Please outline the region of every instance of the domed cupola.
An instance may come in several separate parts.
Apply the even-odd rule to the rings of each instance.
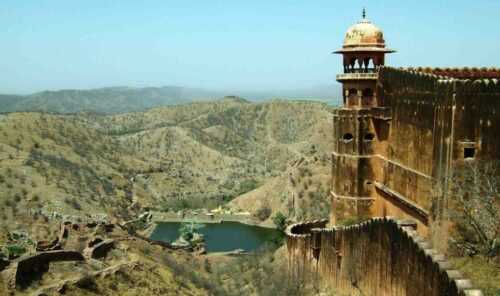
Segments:
[[[363,8],[362,18],[359,22],[353,25],[347,30],[342,48],[334,52],[341,54],[351,52],[374,52],[391,53],[395,51],[385,47],[385,42],[382,30],[379,28],[366,18],[366,10]]]
[[[396,51],[386,48],[383,31],[366,18],[366,12],[363,8],[362,18],[359,22],[351,26],[346,33],[342,48],[334,52],[343,56],[343,65],[344,69],[343,73],[337,75],[337,80],[343,84],[344,102],[346,107],[351,108],[370,108],[378,105],[375,89],[375,85],[378,78],[378,67],[385,65],[385,54],[394,52]]]
[[[347,30],[344,41],[343,48],[369,47],[385,48],[385,41],[383,37],[383,33],[376,25],[372,24],[370,20],[366,19],[365,15],[363,13],[363,19],[356,24],[352,26]]]

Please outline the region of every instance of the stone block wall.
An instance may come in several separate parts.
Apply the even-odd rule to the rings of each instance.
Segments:
[[[379,79],[377,83],[377,93],[386,108],[390,109],[391,118],[389,135],[385,146],[378,146],[378,140],[374,145],[375,149],[374,158],[381,158],[382,164],[378,167],[371,166],[374,180],[390,190],[389,194],[377,188],[374,204],[381,204],[382,211],[372,210],[375,215],[417,219],[419,223],[419,232],[424,235],[433,231],[429,228],[434,221],[440,221],[448,197],[440,195],[445,187],[443,180],[452,174],[454,167],[467,159],[500,159],[500,142],[496,140],[500,123],[500,69],[433,69],[429,68],[409,69],[399,69],[384,67],[379,70]],[[408,201],[403,203],[391,197],[392,192]],[[471,79],[457,79],[452,77],[471,77]],[[406,207],[405,204],[413,204],[415,207]],[[480,79],[480,74],[488,78]],[[454,76],[441,76],[447,73]],[[375,127],[377,122],[373,120]]]
[[[301,280],[306,277],[316,278],[321,285],[349,295],[399,296],[442,295],[454,296],[463,295],[482,295],[481,291],[473,288],[471,281],[467,279],[458,271],[454,269],[448,261],[416,233],[415,229],[416,223],[388,218],[374,218],[363,223],[347,227],[334,227],[329,229],[318,227],[327,222],[315,221],[311,223],[301,223],[292,225],[286,229],[290,277],[294,280]]]
[[[440,83],[451,85],[454,89],[455,96],[454,129],[454,159],[463,159],[463,154],[464,144],[471,143],[476,150],[476,157],[485,159],[500,158],[500,145],[498,139],[498,127],[500,127],[500,81],[497,79],[480,79],[476,80],[445,80]]]

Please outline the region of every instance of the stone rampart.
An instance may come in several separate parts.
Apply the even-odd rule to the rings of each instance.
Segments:
[[[379,71],[379,80],[377,84],[377,92],[385,107],[391,110],[391,130],[386,145],[379,145],[384,149],[376,149],[375,154],[383,160],[379,168],[373,166],[374,179],[392,192],[403,197],[430,214],[426,217],[421,217],[411,209],[406,210],[400,206],[398,200],[392,201],[391,194],[376,188],[377,196],[381,196],[388,201],[379,215],[386,216],[410,217],[419,220],[419,233],[424,234],[433,221],[440,220],[436,214],[442,212],[446,197],[437,195],[442,187],[441,181],[451,175],[456,164],[468,159],[500,159],[500,146],[496,138],[496,127],[500,126],[500,90],[500,69],[470,68],[455,69],[445,68],[415,68],[401,69],[382,67]],[[376,126],[381,121],[373,121]],[[472,79],[456,79],[470,77]],[[342,177],[338,182],[343,183]]]
[[[500,68],[488,68],[484,67],[480,68],[473,67],[471,68],[467,67],[459,68],[453,68],[445,67],[447,68],[433,67],[418,67],[414,68],[410,67],[411,68],[401,68],[399,69],[414,72],[419,72],[431,74],[453,78],[458,79],[500,79]]]
[[[351,295],[418,296],[422,295],[431,296],[446,295],[450,296],[461,295],[482,295],[481,291],[473,288],[471,281],[467,279],[458,271],[454,269],[444,256],[431,248],[427,242],[417,235],[414,222],[409,222],[387,218],[375,218],[353,226],[327,228],[315,228],[319,223],[301,223],[292,225],[286,229],[290,276],[297,280],[301,280],[306,277],[317,278],[320,283],[338,291]]]
[[[51,262],[72,261],[83,261],[84,259],[83,255],[79,252],[75,251],[61,250],[54,250],[50,251],[42,252],[33,255],[22,257],[10,264],[9,268],[2,272],[6,284],[9,289],[14,290],[18,287],[23,287],[29,285],[30,282],[40,277],[45,272],[49,270],[49,266]]]
[[[113,239],[106,239],[108,240],[101,241],[89,246],[83,251],[83,255],[88,258],[98,259],[106,256],[109,251],[113,248],[115,244],[115,240]]]
[[[324,228],[328,222],[327,220],[316,220],[312,221],[290,225],[286,230],[287,240],[286,242],[288,251],[288,266],[290,273],[293,278],[300,278],[305,277],[312,272],[310,263],[310,259],[312,255],[311,240],[311,233],[312,229]]]

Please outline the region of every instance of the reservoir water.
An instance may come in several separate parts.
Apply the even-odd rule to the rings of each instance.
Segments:
[[[256,250],[267,242],[269,242],[281,236],[280,232],[274,229],[267,228],[244,224],[236,222],[224,222],[220,223],[207,223],[199,231],[205,238],[207,252],[225,252],[237,249],[242,249],[249,252]],[[179,229],[182,223],[178,222],[159,222],[150,237],[151,239],[164,241],[170,243],[176,240],[179,236]]]

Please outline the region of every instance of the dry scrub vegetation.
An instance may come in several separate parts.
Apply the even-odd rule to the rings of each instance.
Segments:
[[[0,223],[11,221],[18,214],[31,215],[35,212],[79,216],[102,214],[126,217],[132,204],[162,210],[176,210],[184,208],[215,208],[243,195],[241,200],[266,201],[272,212],[280,211],[298,219],[325,214],[327,183],[323,175],[328,175],[328,156],[330,116],[329,107],[321,103],[280,101],[258,104],[252,104],[240,99],[231,98],[207,103],[197,103],[154,109],[146,112],[104,116],[87,113],[68,115],[36,113],[13,113],[0,116]],[[308,199],[312,211],[299,212]],[[256,212],[257,208],[247,208],[244,201],[235,207]],[[259,188],[265,189],[247,198],[244,194]],[[292,194],[295,201],[291,204]]]
[[[61,115],[35,112],[0,114],[0,244],[14,253],[24,248],[24,252],[32,252],[35,244],[11,238],[13,233],[28,233],[31,241],[55,237],[60,221],[111,218],[127,220],[145,209],[168,211],[197,208],[215,208],[221,205],[236,210],[248,211],[268,224],[274,219],[283,225],[290,220],[325,217],[328,212],[329,148],[331,144],[330,121],[330,108],[324,104],[312,102],[274,101],[256,104],[237,98],[228,98],[218,101],[157,108],[144,112],[109,115],[86,113]],[[163,256],[159,250],[146,245],[129,247],[143,263],[142,267],[119,272],[109,277],[87,278],[68,287],[67,295],[128,295],[153,295],[159,292],[169,294],[172,286],[178,285],[187,291],[191,287],[202,294],[223,292],[210,287],[210,282],[221,279],[235,268],[245,268],[241,281],[230,284],[242,289],[244,281],[253,280],[259,271],[271,272],[272,259],[268,256],[257,264],[252,256],[246,261],[236,259],[236,265],[224,265],[226,270],[208,270],[205,264],[171,256]],[[277,286],[269,291],[302,291],[300,287],[286,286],[279,277],[255,279],[262,282],[248,288],[259,292],[265,282]],[[54,269],[79,271],[73,265],[55,264]],[[224,293],[231,295],[236,291],[229,289]],[[153,290],[158,284],[161,290]]]
[[[486,295],[500,295],[500,199],[500,161],[468,161],[454,171],[453,175],[447,180],[450,184],[448,194],[450,198],[448,211],[452,225],[452,232],[449,240],[451,253],[457,266],[462,270],[478,285],[483,289]]]

